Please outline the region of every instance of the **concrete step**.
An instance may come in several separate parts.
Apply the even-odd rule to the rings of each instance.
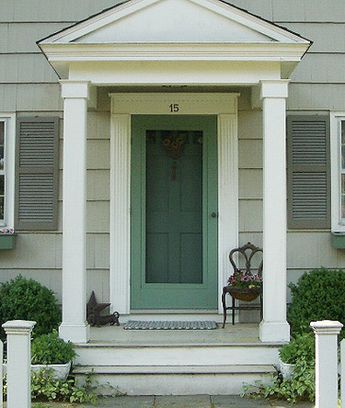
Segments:
[[[225,395],[237,395],[242,392],[243,384],[259,381],[266,384],[271,382],[272,376],[276,371],[273,365],[216,365],[211,365],[132,365],[128,366],[110,365],[79,365],[72,370],[79,382],[83,382],[87,374],[93,373],[96,381],[99,386],[99,391],[104,395],[113,394],[115,390],[131,395],[185,395],[202,394]]]
[[[259,343],[247,344],[198,344],[173,344],[167,345],[161,344],[147,345],[143,344],[139,345],[109,344],[97,344],[90,343],[82,345],[76,345],[76,349],[77,355],[76,364],[83,366],[165,366],[209,366],[213,365],[220,366],[225,362],[234,365],[275,365],[278,361],[278,353],[279,345],[271,345]]]

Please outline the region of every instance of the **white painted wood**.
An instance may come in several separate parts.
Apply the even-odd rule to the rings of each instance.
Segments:
[[[110,295],[111,307],[113,311],[117,311],[121,314],[128,314],[130,307],[130,167],[131,163],[130,148],[130,114],[113,114],[111,122],[111,146],[110,197]],[[113,99],[112,106],[116,105],[116,101]]]
[[[218,294],[222,293],[222,288],[226,285],[228,277],[231,273],[228,256],[231,249],[238,247],[239,212],[238,205],[238,143],[237,114],[218,115],[218,211],[219,215],[218,222]],[[223,311],[221,299],[219,295],[218,304],[218,310],[220,315]]]
[[[344,325],[337,321],[319,321],[317,322],[311,322],[310,325],[315,334],[315,386],[316,408],[338,408],[338,351],[337,338],[343,326]]]
[[[86,319],[86,211],[86,151],[88,82],[63,81],[62,86],[62,96],[64,100],[64,141],[63,160],[64,164],[63,177],[63,239],[62,294],[63,300],[62,305],[63,319],[59,332],[63,339],[75,342],[87,342],[89,334]]]
[[[95,33],[104,32],[104,27],[111,27],[114,23],[119,22],[116,32],[123,30],[127,37],[120,37],[120,41],[128,42],[140,39],[139,34],[145,37],[146,33],[142,31],[145,21],[159,26],[160,30],[161,37],[151,39],[155,41],[173,42],[176,35],[176,30],[164,30],[170,27],[169,17],[179,25],[179,20],[172,19],[175,14],[186,14],[188,24],[180,25],[184,30],[188,30],[187,26],[193,26],[198,23],[204,27],[203,41],[209,42],[213,40],[207,35],[211,29],[208,23],[210,21],[221,26],[223,30],[227,28],[225,24],[226,21],[244,26],[241,30],[247,29],[252,31],[253,40],[258,39],[258,35],[269,37],[271,41],[291,43],[308,43],[308,41],[278,26],[272,24],[242,10],[216,0],[168,0],[164,1],[156,0],[133,0],[132,2],[123,4],[105,11],[97,15],[50,37],[42,41],[40,44],[78,42],[77,40],[88,35],[92,38],[91,42],[111,40],[109,36],[114,34],[106,31],[108,35],[97,37]],[[126,26],[127,21],[135,23],[131,30],[138,36],[130,38]],[[207,18],[206,23],[202,25],[204,14]],[[162,18],[165,26],[159,25]],[[149,33],[152,28],[146,27]],[[169,34],[164,37],[165,31]],[[137,18],[140,20],[132,21]]]
[[[219,114],[218,129],[218,159],[220,163],[218,167],[219,175],[219,190],[218,204],[220,217],[218,223],[219,232],[218,237],[218,288],[223,287],[229,274],[229,268],[226,261],[226,254],[230,248],[236,246],[238,237],[238,186],[237,111],[237,100],[238,94],[186,94],[180,93],[162,94],[158,93],[132,94],[111,94],[112,101],[111,160],[111,176],[110,187],[111,191],[110,252],[110,280],[112,309],[128,315],[130,308],[130,211],[130,114],[168,114],[170,103],[178,103],[180,107],[179,114]],[[220,295],[222,290],[219,290],[218,312],[222,314]]]
[[[172,115],[195,114],[199,115],[204,114],[212,114],[216,115],[223,114],[237,114],[237,97],[240,95],[236,93],[131,93],[116,93],[111,94],[112,100],[112,114],[129,114]],[[173,103],[179,105],[179,113],[171,113],[169,105]]]
[[[340,365],[341,369],[340,376],[340,391],[341,407],[344,408],[345,406],[345,339],[342,339],[340,343]]]
[[[345,121],[345,112],[330,112],[330,139],[331,171],[331,222],[332,232],[345,233],[345,224],[341,217],[341,146],[341,121]]]
[[[263,131],[264,147],[263,158],[264,162],[263,169],[264,176],[263,193],[263,289],[263,320],[260,325],[260,338],[262,342],[273,341],[289,341],[290,331],[286,318],[286,266],[287,250],[286,241],[287,225],[286,204],[287,200],[286,185],[286,99],[288,95],[288,81],[283,80],[279,81],[261,81],[261,96],[263,100]]]
[[[7,407],[10,408],[31,408],[31,332],[36,322],[30,321],[18,321],[8,321],[2,325],[7,336]]]
[[[3,380],[4,376],[3,361],[3,343],[0,339],[0,408],[3,408]]]

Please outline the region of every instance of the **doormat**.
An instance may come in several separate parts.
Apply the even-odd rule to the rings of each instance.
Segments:
[[[210,330],[217,329],[217,323],[214,321],[130,321],[125,324],[123,328],[126,330]]]

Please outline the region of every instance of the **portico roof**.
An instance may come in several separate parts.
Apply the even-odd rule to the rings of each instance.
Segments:
[[[61,78],[67,78],[70,64],[85,62],[165,61],[237,61],[280,62],[283,77],[288,77],[298,62],[311,45],[310,41],[288,30],[220,0],[130,0],[116,5],[102,12],[54,34],[37,43]]]

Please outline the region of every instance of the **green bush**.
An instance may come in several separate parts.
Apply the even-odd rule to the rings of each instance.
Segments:
[[[244,389],[245,395],[254,398],[260,398],[284,400],[294,403],[301,401],[308,401],[313,402],[315,398],[315,371],[314,367],[315,363],[314,350],[314,338],[312,334],[304,334],[293,339],[290,344],[283,346],[280,351],[280,355],[283,361],[291,364],[295,364],[295,366],[292,378],[284,380],[280,375],[275,375],[271,385],[265,385],[261,383],[254,385],[246,386]]]
[[[62,339],[58,337],[58,333],[54,330],[51,334],[43,335],[37,337],[32,341],[31,350],[32,358],[31,360],[32,364],[65,364],[73,360],[76,354],[74,350],[71,342],[66,342]]]
[[[36,321],[34,332],[35,335],[47,334],[58,327],[58,325],[61,320],[61,313],[56,299],[53,292],[38,282],[31,279],[26,279],[20,276],[12,280],[4,283],[0,287],[0,318],[1,324],[9,320],[31,320]]]
[[[327,270],[323,268],[317,269],[305,274],[298,280],[297,284],[289,284],[291,291],[292,301],[288,311],[288,318],[294,337],[298,334],[306,333],[310,331],[309,325],[311,321],[328,320],[337,320],[345,325],[345,273],[341,270]]]
[[[281,347],[279,351],[279,354],[282,361],[287,364],[296,364],[300,359],[304,359],[307,361],[313,361],[315,357],[315,342],[314,335],[311,333],[300,335],[295,338],[291,340],[291,342]]]

